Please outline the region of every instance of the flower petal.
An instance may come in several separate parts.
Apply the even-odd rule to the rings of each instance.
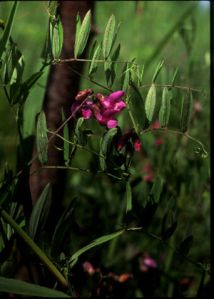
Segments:
[[[108,120],[107,122],[107,126],[109,129],[113,128],[117,126],[118,122],[119,121],[115,120],[111,119],[113,120]]]
[[[82,110],[82,115],[84,119],[90,119],[92,116],[92,110],[89,108],[82,108],[81,112]]]
[[[109,101],[114,103],[121,99],[121,97],[123,97],[125,93],[123,92],[125,91],[120,90],[118,91],[116,91],[112,93],[108,96],[109,100]]]

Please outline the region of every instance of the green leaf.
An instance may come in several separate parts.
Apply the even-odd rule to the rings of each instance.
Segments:
[[[159,119],[161,127],[166,127],[168,125],[170,114],[171,102],[172,98],[172,94],[171,90],[170,90],[165,87],[164,87],[162,95],[162,101],[159,113]]]
[[[147,118],[151,123],[153,118],[156,102],[156,89],[154,84],[152,84],[150,88],[146,97],[145,104],[145,110]]]
[[[126,63],[126,65],[124,67],[122,74],[122,79],[121,79],[123,83],[122,90],[126,92],[128,91],[130,79],[131,77],[130,71],[131,67],[130,68],[130,63]]]
[[[76,125],[75,130],[75,134],[77,138],[77,142],[81,145],[85,145],[86,143],[85,137],[81,129],[81,127],[84,121],[84,118],[82,117],[78,119]]]
[[[171,84],[173,87],[178,74],[179,67],[177,67],[173,75],[172,81]]]
[[[190,90],[186,96],[182,98],[182,102],[180,118],[180,127],[182,132],[186,132],[188,128],[190,122],[192,110],[193,101],[192,98],[192,94]]]
[[[76,203],[75,199],[72,199],[71,203],[69,204],[59,219],[59,221],[58,221],[54,231],[52,240],[51,245],[51,254],[55,257],[60,251],[60,249],[65,239],[69,233],[69,230],[71,230],[73,219],[72,214],[73,216],[74,208]]]
[[[80,255],[81,255],[87,251],[97,246],[107,242],[121,235],[126,230],[120,230],[116,232],[111,234],[102,236],[103,237],[98,238],[91,243],[80,249],[75,253],[72,255],[69,261],[69,262],[71,265],[72,268],[77,261]]]
[[[126,213],[127,213],[132,210],[132,194],[131,187],[129,182],[127,182],[126,185]]]
[[[152,79],[152,83],[155,83],[155,81],[159,73],[163,66],[164,62],[165,61],[161,61],[161,63],[160,61],[156,68],[155,72]]]
[[[44,111],[43,112],[42,110],[38,116],[36,134],[36,143],[38,155],[38,157],[41,163],[44,164],[47,162],[48,158],[48,143],[47,128],[46,117]]]
[[[76,31],[75,40],[75,44],[77,42],[80,30],[81,26],[81,19],[79,14],[78,12],[76,19]]]
[[[64,161],[67,162],[69,161],[69,155],[70,145],[66,140],[68,141],[69,139],[69,133],[68,124],[66,123],[63,128],[63,135],[64,139],[63,143],[64,143],[63,145],[63,149]],[[65,120],[65,115],[63,109],[62,110],[62,121],[64,124]]]
[[[52,298],[70,298],[70,296],[60,291],[54,290],[52,287],[51,289],[46,287],[26,282],[19,280],[6,278],[4,277],[0,277],[0,292],[6,293],[10,293],[21,295],[37,297]]]
[[[180,253],[185,256],[188,255],[189,252],[193,242],[193,237],[194,236],[190,235],[188,236],[184,239],[180,245],[179,249],[179,253]]]
[[[10,88],[10,92],[11,104],[13,105],[19,103],[19,104],[23,104],[26,100],[30,92],[30,90],[37,81],[43,74],[43,71],[39,71],[35,73],[28,79],[23,83],[20,86],[18,83],[12,84]]]
[[[132,82],[130,83],[129,92],[129,100],[128,105],[132,115],[135,123],[137,124],[137,128],[135,128],[136,132],[139,134],[140,131],[145,128],[146,124],[146,117],[145,110],[144,101],[140,92],[136,85]]]
[[[106,168],[106,160],[108,157],[111,151],[112,147],[112,141],[114,137],[118,132],[118,130],[117,128],[113,128],[104,133],[102,140],[101,138],[100,153],[100,165],[102,170],[105,170]]]
[[[111,87],[113,84],[116,76],[115,67],[115,60],[116,62],[119,56],[120,50],[120,43],[116,49],[115,48],[114,54],[113,52],[111,59],[109,56],[108,60],[105,61],[104,65],[104,69],[106,77],[106,79],[108,87]]]
[[[2,55],[5,50],[6,46],[10,36],[14,20],[18,4],[18,1],[15,1],[13,4],[8,20],[2,36],[0,42],[0,60],[2,56]]]
[[[54,1],[52,0],[48,2],[48,12],[50,16],[51,20],[52,21],[56,20],[57,9],[59,4],[58,1]]]
[[[108,22],[106,26],[104,34],[102,47],[103,53],[104,58],[107,59],[110,54],[113,44],[115,36],[115,17],[113,14],[108,21]]]
[[[75,58],[79,57],[83,52],[87,43],[91,28],[91,11],[89,10],[86,14],[80,27],[80,29],[77,29],[76,34],[74,50],[74,54]]]
[[[61,51],[63,44],[63,29],[61,21],[60,20],[56,23],[57,22],[52,23],[54,24],[50,23],[50,37],[51,41],[52,51],[53,58],[57,58],[56,59],[60,57]]]
[[[30,235],[32,239],[34,239],[39,230],[45,224],[49,210],[50,206],[50,198],[51,200],[50,194],[51,190],[50,183],[48,183],[43,190],[41,194],[33,208],[30,218],[29,223],[29,235]]]
[[[150,192],[149,197],[151,201],[151,202],[156,203],[158,203],[160,199],[161,193],[163,189],[164,180],[158,175],[157,175],[154,180],[154,182],[152,188]]]
[[[172,236],[175,231],[177,227],[177,222],[176,218],[175,213],[174,211],[170,209],[164,216],[164,217],[162,221],[161,228],[161,235],[163,240],[167,240]]]
[[[62,285],[62,286],[67,287],[67,282],[63,275],[60,272],[47,256],[38,246],[29,236],[11,217],[7,212],[0,207],[0,214],[3,219],[9,224],[10,224],[13,229],[31,249],[38,257],[49,270],[54,276]]]
[[[97,60],[98,60],[100,56],[101,48],[100,44],[99,43],[93,54],[91,64],[90,62],[89,72],[89,76],[92,76],[95,72],[96,74],[97,66],[98,68],[98,64]]]

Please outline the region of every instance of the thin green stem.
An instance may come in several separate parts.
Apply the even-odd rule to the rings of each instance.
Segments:
[[[165,87],[174,88],[186,90],[191,90],[197,92],[199,92],[200,94],[201,90],[185,86],[180,86],[172,84],[159,84],[153,83],[153,85],[155,85],[157,87]],[[143,85],[139,88],[145,88],[149,87],[147,88],[151,87],[152,84],[147,84]]]
[[[113,90],[107,87],[102,84],[97,82],[97,81],[92,80],[90,77],[86,76],[83,74],[79,72],[73,68],[69,65],[69,67],[71,70],[82,78],[83,78],[89,81],[102,88],[111,92],[113,91]]]
[[[60,272],[56,267],[46,255],[38,246],[27,234],[11,217],[5,210],[0,207],[0,214],[2,218],[6,221],[23,240],[32,250],[38,257],[49,270],[53,275],[56,279],[63,287],[67,287],[67,282],[63,275]]]
[[[203,144],[197,139],[193,137],[186,132],[176,131],[178,130],[173,130],[166,128],[158,128],[156,129],[148,128],[140,132],[140,135],[150,132],[161,131],[165,131],[163,132],[178,134],[184,136],[188,139],[192,140],[193,141],[199,145],[200,145],[201,148],[203,152],[202,157],[205,158],[208,156],[208,153],[205,148]]]
[[[87,169],[77,168],[79,167],[65,166],[53,166],[45,165],[41,167],[34,170],[30,173],[30,176],[35,173],[42,169],[64,169],[76,171],[80,171],[91,174],[91,170]],[[117,176],[105,171],[99,170],[98,169],[97,173],[102,173],[108,176],[118,180],[123,180],[123,178]],[[126,175],[128,174],[124,173],[122,174]]]
[[[69,141],[60,135],[59,134],[55,134],[58,137],[64,141],[69,144],[74,145],[79,148],[84,150],[90,153],[92,153],[98,156],[99,157],[103,158],[105,159],[106,157],[104,155],[100,154],[93,150],[87,148],[77,143],[70,141]],[[48,131],[48,132],[53,134],[55,133],[49,130]]]

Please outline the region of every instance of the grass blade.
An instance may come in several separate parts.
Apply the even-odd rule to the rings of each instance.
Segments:
[[[33,208],[30,219],[29,224],[29,235],[30,235],[32,239],[34,239],[37,233],[39,227],[39,223],[44,224],[47,214],[47,208],[49,205],[47,204],[51,202],[48,201],[48,197],[51,190],[50,189],[50,183],[48,183],[43,190],[38,200]]]
[[[123,229],[108,235],[101,236],[103,237],[98,238],[91,243],[80,249],[75,253],[72,256],[69,261],[71,265],[72,268],[75,263],[76,263],[80,255],[81,255],[87,251],[95,247],[96,246],[100,245],[113,239],[117,237],[123,233],[124,233],[125,230]]]
[[[14,230],[22,239],[32,250],[44,264],[49,270],[57,280],[57,281],[61,283],[62,286],[67,287],[67,282],[63,275],[60,272],[47,256],[27,234],[11,217],[7,212],[0,207],[0,214],[3,219],[8,223],[9,223]]]
[[[18,2],[19,1],[15,1],[12,7],[7,23],[3,33],[2,37],[0,41],[0,60],[5,49],[10,36],[14,20],[17,8]]]
[[[0,292],[17,294],[20,295],[31,296],[35,297],[54,298],[70,298],[70,296],[60,291],[59,291],[42,286],[26,282],[19,280],[6,278],[4,277],[0,277]]]

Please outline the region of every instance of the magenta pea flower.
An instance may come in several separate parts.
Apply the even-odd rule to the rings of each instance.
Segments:
[[[107,96],[103,96],[102,94],[97,94],[92,97],[92,93],[93,93],[91,89],[87,89],[79,92],[75,98],[76,101],[73,104],[71,109],[74,114],[78,111],[84,119],[89,119],[93,117],[102,125],[106,125],[108,129],[113,128],[117,126],[118,122],[114,117],[123,110],[126,106],[125,102],[121,98],[125,95],[124,91],[117,91],[112,93]],[[94,98],[94,101],[91,100]]]
[[[123,110],[126,106],[125,102],[121,98],[125,95],[124,91],[116,91],[107,96],[102,96],[104,95],[98,94],[96,96],[97,101],[98,99],[98,104],[96,105],[94,115],[95,113],[95,117],[100,124],[105,125],[109,128],[113,128],[117,126],[118,122],[115,118],[115,116]]]

